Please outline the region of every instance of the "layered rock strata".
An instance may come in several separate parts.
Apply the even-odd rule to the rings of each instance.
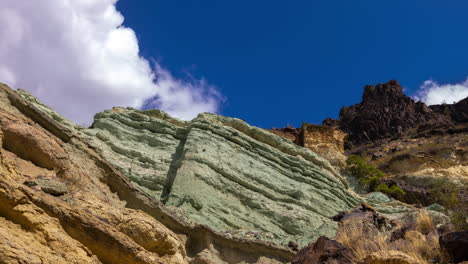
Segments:
[[[348,191],[344,180],[329,162],[308,149],[299,147],[291,142],[261,129],[253,127],[240,120],[206,113],[200,115],[189,123],[171,118],[162,112],[155,110],[140,111],[132,109],[115,108],[96,115],[92,128],[85,131],[92,145],[100,149],[105,157],[115,166],[148,194],[164,202],[166,206],[174,208],[191,222],[206,225],[232,236],[252,234],[253,238],[259,238],[286,245],[291,239],[303,245],[321,235],[333,235],[336,230],[336,225],[329,217],[356,204],[359,200],[355,195]]]
[[[2,263],[263,263],[286,263],[294,254],[285,247],[257,240],[231,237],[205,226],[191,224],[142,190],[104,158],[98,149],[88,143],[93,140],[78,126],[65,120],[24,92],[17,93],[4,85],[0,85],[0,176],[0,259]]]
[[[268,130],[273,133],[289,140],[300,146],[307,148],[327,159],[332,165],[339,167],[344,167],[346,158],[344,154],[344,144],[347,137],[346,133],[345,133],[333,126],[323,125],[315,125],[304,122],[300,128],[287,127],[280,129],[275,128]]]

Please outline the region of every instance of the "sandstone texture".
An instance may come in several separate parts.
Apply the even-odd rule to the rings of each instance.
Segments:
[[[345,139],[347,138],[347,134],[333,126],[325,125],[315,125],[304,122],[300,128],[284,127],[286,128],[278,129],[274,128],[269,130],[271,132],[289,140],[300,146],[305,147],[320,155],[331,163],[331,164],[340,168],[344,167],[346,159],[344,152]]]

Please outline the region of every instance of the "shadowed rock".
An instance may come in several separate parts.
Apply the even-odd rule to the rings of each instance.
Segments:
[[[443,235],[439,238],[439,243],[441,247],[445,252],[448,257],[449,262],[459,263],[464,261],[468,261],[468,231],[457,231],[459,232],[454,232]]]
[[[351,260],[351,255],[349,251],[345,246],[338,242],[334,240],[328,239],[327,237],[321,236],[315,243],[311,243],[299,251],[294,259],[293,258],[292,264],[349,264],[353,263]]]

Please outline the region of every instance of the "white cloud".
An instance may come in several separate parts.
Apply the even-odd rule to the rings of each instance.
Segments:
[[[116,0],[0,0],[0,82],[4,82],[15,88],[22,88],[30,92],[65,116],[77,122],[90,124],[95,113],[116,106],[128,106],[139,108],[150,98],[158,98],[147,104],[166,111],[179,118],[190,119],[200,112],[216,112],[221,98],[215,89],[202,80],[188,81],[178,80],[156,63],[153,70],[147,60],[139,56],[138,41],[133,30],[122,25],[124,18],[116,9]]]
[[[428,105],[440,104],[444,103],[451,104],[459,101],[467,97],[468,97],[468,79],[463,82],[455,84],[440,84],[432,80],[428,80],[423,83],[420,88],[417,94],[414,98],[418,100],[422,101]]]

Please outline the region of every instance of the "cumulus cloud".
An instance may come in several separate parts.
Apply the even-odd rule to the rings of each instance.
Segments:
[[[90,124],[94,113],[116,106],[129,106],[141,109],[144,105],[162,109],[179,118],[190,119],[200,112],[217,112],[221,97],[217,91],[203,80],[184,81],[174,78],[170,72],[156,63],[152,66],[145,58],[140,57],[138,41],[133,30],[123,26],[124,17],[116,9],[116,0],[30,0],[26,1],[10,0],[1,0],[0,6],[0,82],[6,83],[15,88],[22,88],[30,92],[65,116],[79,123]]]
[[[468,79],[463,82],[454,84],[440,84],[432,80],[428,80],[423,83],[420,88],[417,94],[414,98],[418,100],[422,101],[428,105],[440,104],[444,103],[451,104],[459,101],[467,97],[468,97]]]

